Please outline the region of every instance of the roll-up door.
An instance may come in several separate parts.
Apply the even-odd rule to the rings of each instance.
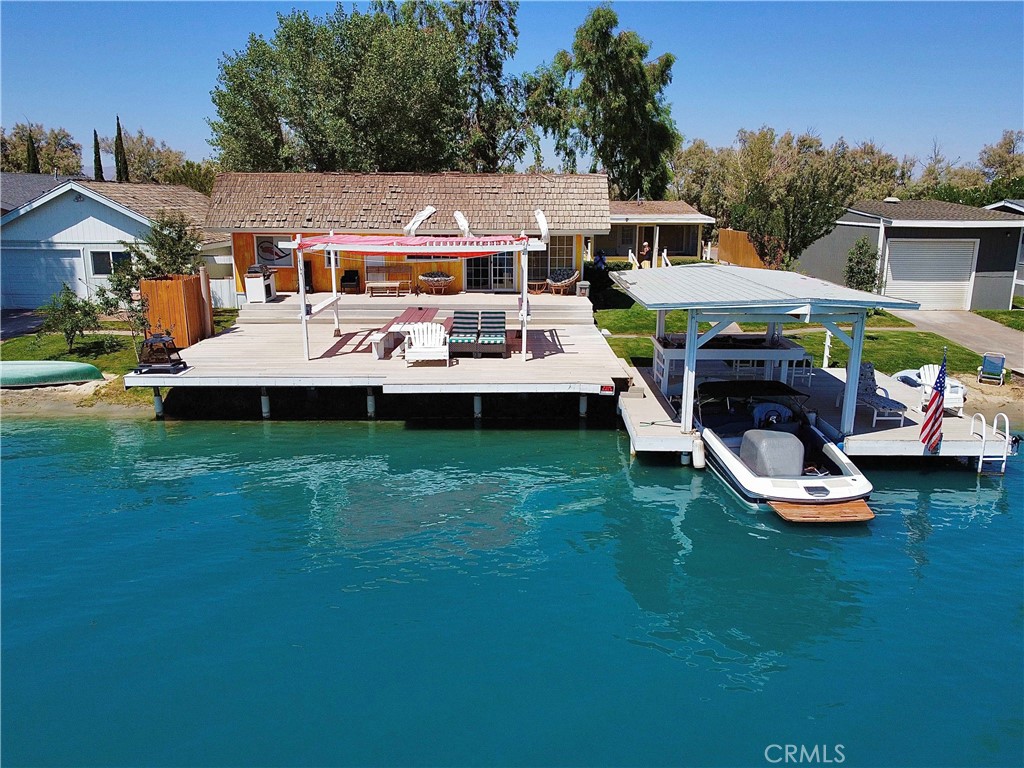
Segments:
[[[922,309],[941,309],[966,310],[970,308],[971,280],[975,264],[977,240],[889,240],[888,245],[888,256],[885,278],[885,295],[919,302]]]
[[[81,252],[76,250],[4,249],[0,253],[0,290],[3,308],[15,308],[34,309],[48,303],[52,295],[60,291],[62,284],[67,283],[78,295],[84,295],[86,291],[84,284],[85,272]]]

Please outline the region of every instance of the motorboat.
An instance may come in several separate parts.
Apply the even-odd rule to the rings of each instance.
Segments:
[[[810,396],[780,381],[738,381],[707,381],[697,387],[695,402],[695,426],[701,435],[706,460],[745,503],[753,507],[768,506],[787,521],[812,523],[865,521],[875,517],[865,501],[872,491],[871,483],[840,449],[817,428],[815,415],[805,411],[803,403]]]

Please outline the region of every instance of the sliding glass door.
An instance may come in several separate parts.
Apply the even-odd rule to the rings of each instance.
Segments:
[[[466,290],[471,291],[510,291],[515,289],[515,253],[502,253],[489,256],[467,259],[466,266]]]

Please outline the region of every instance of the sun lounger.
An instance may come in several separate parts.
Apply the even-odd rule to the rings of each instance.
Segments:
[[[480,315],[478,311],[455,310],[452,317],[452,323],[449,338],[449,349],[451,356],[461,352],[476,355],[479,330]]]
[[[505,315],[504,311],[481,311],[480,331],[477,343],[477,355],[499,353],[504,357],[508,357]]]
[[[871,408],[873,412],[872,427],[876,426],[877,422],[883,420],[899,420],[901,427],[904,423],[907,405],[889,397],[888,390],[877,385],[873,363],[861,363],[856,399],[858,404]],[[840,404],[844,394],[841,390],[836,399],[836,406]]]

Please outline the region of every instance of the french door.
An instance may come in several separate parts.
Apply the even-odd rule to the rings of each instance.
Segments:
[[[471,291],[502,291],[515,289],[515,253],[501,253],[483,257],[467,259],[466,266],[466,290]]]

